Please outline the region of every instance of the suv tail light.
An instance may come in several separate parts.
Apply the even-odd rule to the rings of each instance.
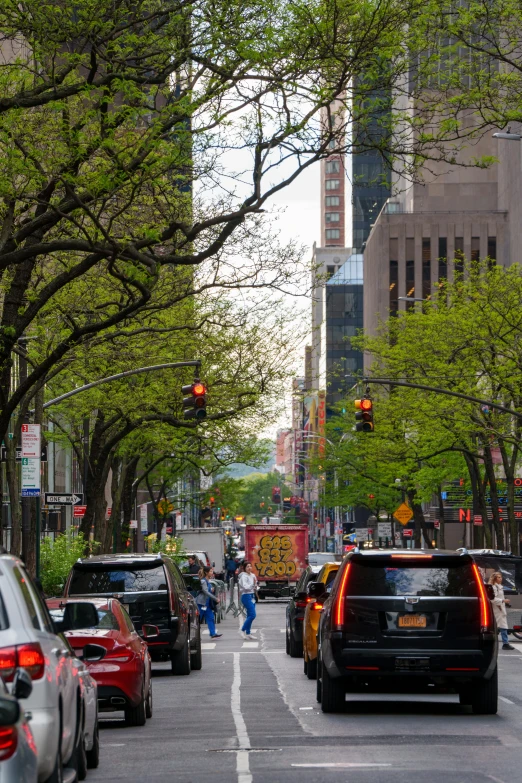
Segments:
[[[18,732],[16,726],[6,726],[4,727],[0,727],[0,761],[4,761],[7,760],[13,756],[17,749],[18,743]]]
[[[342,575],[337,598],[333,613],[334,624],[338,630],[342,630],[344,624],[345,606],[345,592],[346,586],[351,564],[348,562]]]
[[[491,606],[488,598],[486,592],[481,575],[476,564],[473,562],[472,567],[479,591],[480,601],[480,614],[481,632],[488,632],[492,631],[492,617]]]
[[[20,667],[25,669],[33,681],[43,677],[45,670],[45,660],[43,652],[39,643],[31,643],[15,646],[0,648],[0,676],[7,682],[12,682],[16,669]]]
[[[296,600],[295,603],[296,608],[305,608],[312,599],[311,598],[307,598],[307,599],[300,600]]]

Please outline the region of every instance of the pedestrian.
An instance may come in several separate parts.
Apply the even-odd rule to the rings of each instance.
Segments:
[[[246,639],[250,638],[251,632],[251,627],[253,622],[256,617],[255,598],[255,594],[257,591],[257,578],[253,572],[252,565],[248,560],[243,563],[243,570],[239,576],[238,583],[238,587],[241,601],[246,610],[247,614],[246,618],[240,631],[241,635]]]
[[[189,555],[188,558],[188,573],[198,575],[201,567],[196,560],[196,557],[193,555]]]
[[[214,594],[214,588],[209,581],[214,578],[214,572],[212,568],[205,566],[200,569],[199,574],[201,587],[196,599],[200,616],[200,618],[205,618],[209,629],[210,637],[214,639],[219,638],[223,635],[216,632],[214,617],[214,605],[218,604],[219,600]]]
[[[226,581],[229,585],[230,579],[234,579],[238,566],[237,562],[231,555],[227,558],[226,565]]]
[[[510,601],[504,597],[504,590],[502,584],[503,575],[499,572],[494,572],[489,579],[489,584],[492,585],[493,593],[492,603],[497,627],[500,632],[502,641],[502,650],[514,650],[515,648],[509,643],[508,636],[508,625],[506,607],[510,605]]]

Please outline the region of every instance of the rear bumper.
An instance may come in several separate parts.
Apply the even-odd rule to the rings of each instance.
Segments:
[[[353,677],[362,676],[369,678],[431,679],[449,681],[453,680],[458,681],[473,679],[490,679],[496,667],[497,657],[497,639],[484,641],[482,648],[445,650],[435,649],[400,649],[377,649],[348,647],[342,639],[323,639],[322,659],[331,677]]]
[[[130,699],[128,694],[117,686],[98,686],[98,712],[110,712],[123,710],[129,707],[135,707],[141,701],[141,692],[139,698]]]

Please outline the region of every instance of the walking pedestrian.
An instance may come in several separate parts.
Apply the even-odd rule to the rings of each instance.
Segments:
[[[238,564],[236,560],[231,555],[227,558],[226,565],[226,581],[228,585],[231,579],[235,580],[235,575],[238,568]]]
[[[251,632],[251,627],[253,622],[256,617],[255,598],[255,594],[257,590],[257,578],[253,571],[251,562],[245,561],[243,564],[243,570],[238,579],[238,587],[241,601],[246,610],[247,614],[246,618],[240,631],[241,635],[246,639],[250,638]]]
[[[214,605],[218,604],[219,600],[214,594],[214,589],[210,582],[214,577],[214,572],[212,568],[204,566],[200,569],[199,574],[201,587],[196,599],[198,606],[200,617],[206,619],[211,639],[219,638],[223,635],[216,632],[214,617]]]
[[[512,650],[516,649],[509,643],[507,628],[508,630],[508,625],[506,607],[510,605],[510,601],[504,597],[504,590],[502,584],[502,573],[496,572],[490,576],[489,583],[493,588],[493,596],[492,603],[497,627],[500,632],[502,641],[502,650]]]

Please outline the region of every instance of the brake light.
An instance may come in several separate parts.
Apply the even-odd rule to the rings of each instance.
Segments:
[[[17,668],[24,668],[30,676],[33,681],[43,677],[45,670],[45,659],[40,644],[36,643],[22,645],[0,648],[0,675],[5,682],[12,682]]]
[[[4,680],[6,682],[12,682],[17,665],[17,660],[16,647],[8,647],[0,648],[0,675]]]
[[[341,579],[340,587],[336,605],[334,615],[336,624],[339,630],[340,630],[344,623],[345,594],[344,593],[346,586],[351,563],[348,563],[345,569]]]
[[[312,610],[320,610],[323,608],[323,604],[321,603],[316,602],[311,606]]]
[[[485,588],[479,571],[477,565],[473,562],[472,567],[479,591],[480,596],[481,618],[481,631],[486,632],[491,630],[491,609],[489,600],[486,594]]]
[[[18,657],[18,666],[25,669],[33,681],[39,679],[44,676],[45,666],[45,660],[42,649],[38,643],[21,645],[17,647]]]
[[[308,598],[304,600],[302,600],[296,601],[295,604],[296,608],[304,608],[314,599]]]
[[[391,555],[391,559],[432,559],[433,556],[429,554],[419,554],[414,552],[413,553],[395,554]]]
[[[110,651],[107,652],[103,659],[104,661],[109,659],[115,662],[127,662],[133,659],[133,653],[122,645],[114,648]]]
[[[6,727],[0,727],[0,761],[4,761],[7,760],[13,756],[17,749],[18,743],[18,734],[16,726],[10,726]]]
[[[379,667],[377,666],[347,666],[345,668],[348,670],[373,671],[379,671]]]

